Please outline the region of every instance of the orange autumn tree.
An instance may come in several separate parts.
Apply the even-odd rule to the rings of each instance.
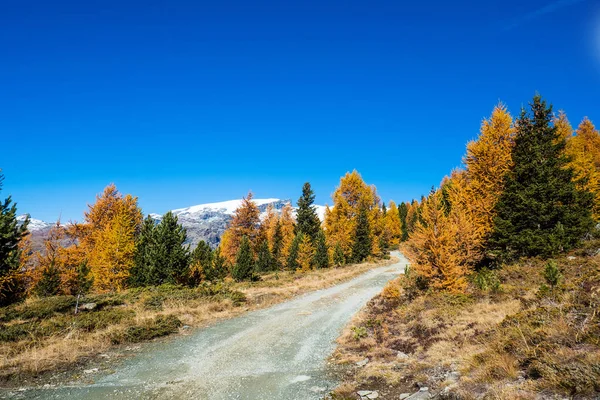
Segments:
[[[266,240],[269,246],[269,250],[273,252],[273,242],[277,227],[277,223],[279,219],[279,215],[276,213],[272,204],[268,204],[265,215],[260,224],[260,231],[259,235],[261,238]]]
[[[395,247],[399,245],[402,236],[401,223],[399,212],[397,207],[394,201],[390,201],[387,211],[384,218],[385,222],[385,230],[386,240],[388,241],[389,245]]]
[[[375,226],[380,227],[380,222],[382,218],[382,214],[380,208],[380,200],[376,193],[375,188],[366,184],[358,172],[355,170],[351,173],[347,173],[340,180],[340,184],[336,189],[332,196],[333,202],[333,208],[326,207],[324,225],[328,248],[333,249],[339,247],[343,253],[345,259],[348,260],[352,258],[352,248],[354,241],[355,227],[358,214],[361,207],[365,208],[368,212],[370,228]],[[373,250],[378,251],[381,232],[377,232],[379,236],[373,237],[372,243],[376,243]]]
[[[302,237],[300,241],[298,249],[298,263],[302,272],[310,271],[313,267],[313,262],[315,251],[311,240],[309,236],[301,233]]]
[[[250,191],[247,196],[243,198],[240,206],[236,209],[232,219],[227,229],[224,233],[221,240],[220,247],[222,255],[230,265],[234,265],[236,261],[236,256],[240,246],[243,237],[245,236],[249,239],[252,250],[256,250],[258,235],[259,237],[260,216],[260,212],[257,206],[252,199],[253,195]]]
[[[560,139],[564,139],[567,141],[567,145],[573,134],[573,129],[564,111],[560,110],[558,116],[553,119],[554,126],[556,127],[557,132]]]
[[[594,196],[593,216],[596,221],[600,220],[600,134],[591,121],[586,117],[580,124],[576,131],[576,135],[571,137],[567,143],[566,152],[571,158],[569,165],[573,170],[577,187],[582,190],[591,192]]]
[[[123,289],[133,263],[133,258],[135,250],[135,237],[139,230],[142,222],[142,214],[137,202],[137,198],[130,195],[123,196],[117,189],[115,185],[111,184],[104,189],[103,193],[96,198],[96,203],[88,206],[88,210],[84,215],[84,222],[72,224],[68,227],[68,234],[78,241],[68,249],[73,260],[78,259],[78,265],[87,262],[94,280],[94,288],[98,291],[111,291]]]
[[[125,288],[126,282],[129,277],[129,271],[134,266],[135,243],[135,235],[138,224],[136,220],[132,218],[125,207],[119,207],[118,211],[108,223],[106,227],[99,231],[95,239],[95,245],[101,251],[96,251],[93,258],[91,258],[92,273],[94,277],[94,285],[101,290],[106,291],[117,291]]]
[[[282,208],[281,213],[279,217],[279,227],[281,234],[281,245],[280,260],[279,258],[280,265],[284,265],[287,263],[287,259],[289,255],[291,246],[295,236],[295,231],[296,221],[294,215],[293,208],[289,202]]]
[[[504,178],[512,166],[512,153],[515,132],[512,118],[504,106],[500,104],[494,108],[491,118],[483,121],[479,137],[467,145],[467,153],[464,159],[465,169],[454,171],[449,178],[445,178],[440,189],[432,193],[417,206],[413,203],[408,211],[407,221],[413,230],[405,247],[408,256],[414,266],[416,273],[426,279],[433,287],[461,293],[466,289],[467,277],[484,257],[485,245],[493,229],[496,204],[504,189]]]
[[[504,177],[512,167],[512,150],[514,146],[515,131],[512,117],[504,105],[500,104],[494,108],[490,119],[485,119],[482,124],[479,137],[474,141],[469,142],[467,146],[467,153],[463,160],[466,167],[466,174],[459,178],[463,180],[460,186],[464,191],[464,202],[465,212],[470,213],[474,223],[476,246],[482,248],[492,231],[495,214],[495,207],[499,197],[504,188]],[[473,259],[474,264],[480,259]]]
[[[411,266],[418,275],[424,278],[431,287],[457,293],[464,292],[467,286],[467,276],[471,269],[465,257],[469,250],[462,250],[466,247],[470,247],[465,243],[471,223],[461,207],[457,207],[453,212],[452,207],[444,197],[444,187],[432,193],[422,202],[421,207],[420,219],[416,224],[409,240],[402,247],[411,261]]]

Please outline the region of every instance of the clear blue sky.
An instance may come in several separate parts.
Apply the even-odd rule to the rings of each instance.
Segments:
[[[122,192],[136,194],[144,211],[162,213],[173,208],[240,197],[252,189],[257,197],[298,198],[303,181],[312,182],[320,204],[328,202],[343,173],[356,168],[368,182],[376,185],[383,199],[406,200],[425,194],[461,161],[467,141],[477,136],[480,124],[500,99],[515,113],[538,91],[558,109],[564,109],[575,125],[585,114],[600,126],[600,4],[597,0],[411,1],[143,1],[46,1],[4,0],[0,10],[0,166],[7,178],[1,196],[12,195],[22,212],[41,219],[80,219],[84,209],[107,184],[114,181]]]

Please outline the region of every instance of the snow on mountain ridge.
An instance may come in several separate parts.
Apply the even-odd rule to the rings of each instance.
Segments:
[[[54,223],[49,223],[38,219],[30,218],[28,226],[28,230],[31,232],[35,231],[39,231],[50,227],[54,225]],[[19,225],[23,224],[25,221],[28,215],[24,214],[16,217],[17,221]]]
[[[236,212],[234,211],[241,206],[243,199],[238,199],[236,200],[232,200],[220,202],[202,204],[179,209],[172,210],[172,213],[176,215],[193,214],[206,211],[221,212],[225,214],[232,215]],[[258,207],[281,201],[281,199],[271,198],[269,199],[254,199],[252,200]]]

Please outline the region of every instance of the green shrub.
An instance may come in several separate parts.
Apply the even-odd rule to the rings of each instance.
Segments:
[[[7,322],[16,319],[21,319],[25,320],[30,319],[44,319],[52,316],[57,313],[61,313],[70,312],[74,310],[76,299],[72,296],[55,296],[52,297],[36,299],[29,302],[11,306],[3,309],[3,314],[0,314],[0,320]]]
[[[361,327],[352,327],[351,329],[353,333],[353,339],[357,341],[367,336],[367,331],[366,327]]]
[[[182,323],[178,318],[173,315],[169,315],[167,316],[158,316],[150,320],[145,321],[139,325],[129,327],[125,330],[112,335],[111,339],[114,344],[129,342],[132,343],[150,340],[159,337],[165,336],[177,332]]]
[[[473,282],[478,289],[485,292],[499,292],[501,282],[494,270],[483,268],[477,272],[473,276]]]
[[[163,309],[163,305],[165,298],[165,296],[161,294],[154,294],[147,297],[146,297],[142,300],[142,304],[145,309],[150,310],[161,310]]]
[[[559,269],[557,264],[555,260],[550,260],[546,265],[543,274],[543,276],[546,281],[552,288],[556,287],[559,283],[562,277],[562,275]]]
[[[20,324],[10,325],[0,324],[0,342],[13,342],[28,338],[35,329],[37,324],[30,322]]]
[[[90,332],[108,327],[108,326],[120,323],[123,319],[133,318],[135,314],[134,310],[112,309],[110,310],[103,310],[95,312],[87,312],[76,314],[78,315],[73,318],[74,326],[82,330]]]

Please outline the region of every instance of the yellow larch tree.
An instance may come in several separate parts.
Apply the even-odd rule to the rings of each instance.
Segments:
[[[503,104],[499,104],[494,108],[490,119],[485,119],[481,125],[480,134],[477,140],[469,142],[467,146],[467,151],[464,161],[466,168],[466,173],[453,177],[457,182],[461,181],[459,187],[463,190],[464,204],[465,211],[471,214],[476,232],[475,239],[478,247],[482,247],[493,229],[494,209],[500,195],[504,188],[504,177],[512,167],[512,150],[514,146],[515,131],[512,117]],[[474,263],[480,261],[475,258]]]
[[[277,224],[279,220],[279,215],[275,212],[272,204],[268,204],[265,215],[260,224],[260,236],[266,239],[269,246],[269,250],[272,251],[273,247],[273,239],[275,235]]]
[[[279,217],[279,222],[281,233],[281,240],[280,265],[285,265],[290,252],[290,249],[295,236],[295,224],[296,224],[292,205],[289,203],[282,208],[281,213]]]
[[[88,206],[88,211],[84,213],[84,222],[71,224],[67,229],[69,236],[74,239],[75,243],[67,248],[68,254],[73,265],[79,265],[83,262],[87,262],[90,268],[90,272],[94,280],[94,288],[101,291],[122,289],[130,268],[133,264],[133,255],[135,251],[135,236],[140,229],[143,217],[137,202],[137,198],[130,195],[123,196],[113,183],[106,187],[101,195],[97,196],[95,204]]]
[[[58,272],[60,276],[60,283],[59,292],[63,294],[72,294],[71,290],[73,281],[76,279],[76,272],[79,259],[74,258],[69,250],[69,246],[73,245],[73,240],[69,238],[64,227],[57,221],[55,225],[49,231],[44,241],[44,250],[35,252],[29,261],[29,267],[24,272],[27,292],[31,294],[42,277],[43,272],[49,268],[55,268]]]
[[[298,249],[298,263],[302,272],[306,272],[312,269],[313,262],[315,250],[311,240],[308,235],[302,235],[302,239],[300,242]]]
[[[402,233],[401,226],[401,222],[398,209],[394,201],[390,201],[387,211],[385,215],[385,232],[386,238],[390,246],[395,247],[399,245],[401,239]]]
[[[573,170],[574,174],[574,178],[579,189],[591,192],[594,196],[593,216],[596,221],[600,220],[600,135],[593,124],[589,119],[585,118],[576,129],[576,135],[570,138],[567,144],[566,152],[571,158],[569,165]]]
[[[333,208],[326,208],[324,225],[328,246],[333,249],[338,245],[340,246],[346,259],[350,259],[351,257],[355,228],[355,221],[362,206],[369,211],[369,222],[378,224],[381,218],[381,211],[379,207],[380,200],[376,193],[375,188],[366,184],[358,172],[355,170],[345,174],[340,180],[340,184],[336,189],[332,196],[333,202]],[[379,243],[379,236],[372,241]]]
[[[256,248],[259,235],[260,219],[260,211],[254,201],[252,192],[249,192],[247,196],[242,199],[241,205],[237,208],[227,229],[223,234],[220,245],[222,255],[230,265],[234,265],[236,261],[236,256],[240,246],[243,237],[247,236],[254,252]]]
[[[420,220],[416,224],[409,240],[405,243],[403,248],[411,262],[411,266],[417,274],[425,279],[431,287],[456,292],[462,292],[466,289],[467,283],[468,266],[461,261],[460,252],[456,251],[458,237],[462,229],[463,221],[459,212],[449,213],[442,190],[437,190],[429,195],[422,203]]]
[[[418,221],[420,210],[420,204],[417,200],[413,199],[410,203],[406,203],[407,205],[406,227],[409,238],[413,231]]]
[[[573,129],[564,111],[560,109],[558,116],[554,117],[553,122],[555,127],[556,127],[559,138],[568,141],[572,138],[573,134]]]
[[[131,268],[134,262],[136,221],[132,219],[128,211],[125,207],[121,207],[113,216],[109,223],[100,231],[96,237],[96,246],[101,247],[102,251],[94,252],[94,257],[89,259],[92,266],[92,275],[94,278],[94,286],[101,291],[116,291],[124,289]]]

